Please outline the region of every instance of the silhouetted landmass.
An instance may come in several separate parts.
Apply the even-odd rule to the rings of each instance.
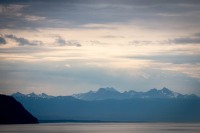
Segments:
[[[133,122],[200,122],[200,98],[196,96],[188,96],[173,94],[176,97],[172,97],[170,91],[166,89],[159,91],[153,89],[144,94],[150,97],[144,97],[124,99],[116,99],[92,100],[85,100],[77,99],[71,96],[57,96],[37,95],[33,93],[26,95],[18,93],[13,95],[16,99],[20,101],[30,112],[40,120],[85,120],[89,121],[96,120],[100,121]],[[113,97],[113,90],[109,89],[107,93],[102,88],[100,91],[105,93]],[[164,96],[169,94],[169,97]],[[112,95],[108,93],[110,91]]]
[[[0,95],[0,124],[27,124],[38,123],[38,120],[33,116],[26,110],[24,108],[20,103],[16,101],[13,97],[4,95]]]

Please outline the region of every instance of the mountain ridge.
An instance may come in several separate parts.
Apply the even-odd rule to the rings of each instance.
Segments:
[[[123,99],[117,99],[95,100],[85,100],[77,99],[71,96],[60,96],[49,98],[37,97],[30,97],[26,96],[20,97],[20,96],[14,98],[22,103],[25,108],[40,120],[77,120],[90,121],[94,120],[103,121],[115,121],[126,122],[130,121],[135,122],[139,121],[154,122],[200,122],[200,98],[186,98],[188,97],[180,98],[145,98]]]
[[[113,88],[100,88],[96,91],[91,91],[84,93],[74,94],[73,97],[78,98],[76,99],[87,100],[98,100],[115,99],[124,99],[141,98],[191,98],[198,97],[197,95],[191,94],[190,95],[188,94],[183,95],[183,94],[169,90],[169,89],[165,87],[159,90],[154,88],[155,89],[151,89],[145,92],[140,92],[133,90],[132,90],[121,92],[118,91]]]
[[[24,107],[40,120],[80,120],[89,121],[93,120],[104,121],[119,121],[123,122],[132,121],[164,122],[200,122],[200,114],[199,116],[200,108],[200,98],[195,95],[184,95],[170,90],[165,87],[159,90],[154,88],[149,90],[145,92],[138,92],[133,90],[121,92],[118,91],[113,88],[100,88],[96,91],[91,91],[84,93],[76,94],[79,96],[84,96],[81,98],[76,98],[74,95],[70,96],[51,96],[44,94],[38,94],[32,93],[28,94],[16,93],[11,95],[16,99],[22,103]]]
[[[144,92],[140,91],[131,90],[122,92],[119,92],[119,91],[115,89],[110,87],[105,87],[107,88],[100,88],[96,91],[89,91],[84,93],[80,93],[71,95],[61,96],[54,96],[48,95],[44,93],[39,94],[35,94],[34,92],[27,94],[23,94],[19,92],[14,93],[10,96],[17,97],[23,97],[40,98],[50,99],[53,98],[58,97],[62,98],[67,97],[72,97],[81,100],[86,100],[90,101],[95,100],[99,100],[116,99],[121,100],[125,99],[144,98],[183,98],[199,98],[197,95],[193,94],[184,94],[186,95],[176,92],[175,92],[165,87],[161,88],[163,89],[158,89],[154,88]]]

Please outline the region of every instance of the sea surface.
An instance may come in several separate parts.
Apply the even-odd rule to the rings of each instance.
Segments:
[[[200,133],[200,123],[49,123],[51,124],[44,123],[42,124],[37,124],[17,125],[0,125],[0,133]]]

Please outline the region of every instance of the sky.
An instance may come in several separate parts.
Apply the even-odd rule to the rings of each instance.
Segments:
[[[101,87],[112,87],[122,92],[127,90],[146,91],[153,88],[160,88],[166,87],[176,92],[187,94],[195,94],[200,96],[200,0],[47,0],[0,0],[0,93],[7,94],[11,94],[16,92],[29,93],[33,92],[38,93],[46,93],[52,95],[69,95],[77,93],[86,92],[90,90],[96,90]]]

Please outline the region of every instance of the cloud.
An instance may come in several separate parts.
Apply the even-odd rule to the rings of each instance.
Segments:
[[[0,5],[0,14],[9,15],[17,15],[17,13],[19,13],[24,7],[28,7],[26,5],[16,4],[9,4],[7,5]]]
[[[11,1],[5,4],[0,5],[0,16],[2,19],[2,21],[0,23],[0,28],[4,29],[6,28],[11,29],[9,28],[18,29],[31,28],[33,29],[37,27],[41,27],[47,25],[50,21],[51,20],[46,20],[46,17],[40,16],[36,14],[27,14],[27,10],[25,9],[32,10],[33,13],[35,11],[30,8],[34,5],[32,5],[28,2],[25,1],[21,3],[22,2],[15,2]],[[37,10],[36,8],[35,10]]]
[[[48,51],[50,53],[54,52],[54,49],[52,49],[48,47],[8,47],[10,48],[6,48],[0,49],[0,51],[1,55],[5,54],[7,57],[12,54],[14,54],[15,58],[16,57],[23,54],[24,56],[27,55],[34,54],[43,53],[45,50],[45,55]]]
[[[167,70],[177,72],[188,75],[190,77],[198,79],[200,82],[200,64],[199,63],[195,64],[177,64],[179,65],[175,64],[169,64],[164,66],[163,64],[162,67],[158,68],[162,70]]]
[[[59,37],[56,39],[56,43],[62,46],[66,44],[66,42],[63,38]]]
[[[84,24],[79,27],[81,28],[94,29],[109,29],[116,30],[116,27],[106,24],[94,23],[86,23],[88,24]]]
[[[63,65],[67,68],[71,68],[71,66],[72,65],[68,64]]]
[[[56,44],[60,46],[72,46],[81,47],[82,46],[78,41],[74,40],[69,40],[67,41],[61,37],[58,37],[55,41]]]
[[[200,33],[195,33],[197,34],[193,34],[195,35],[193,36],[200,37]]]
[[[15,41],[20,45],[18,46],[35,46],[42,45],[42,42],[37,40],[31,41],[30,41],[27,39],[20,37],[16,37],[15,35],[9,34],[10,35],[5,35],[5,37],[11,39]]]
[[[199,55],[177,55],[167,54],[169,55],[165,54],[164,55],[162,54],[158,55],[152,55],[144,56],[146,55],[142,56],[137,56],[127,57],[130,58],[144,60],[157,61],[155,62],[166,63],[181,64],[196,64],[200,63],[200,60]]]
[[[171,40],[169,40],[169,42],[177,44],[200,44],[200,38],[191,38],[187,37],[189,38],[185,37],[187,38],[178,38]]]
[[[199,80],[200,82],[200,62],[199,55],[188,55],[180,54],[182,55],[164,54],[161,54],[157,55],[148,55],[138,56],[126,57],[124,58],[129,58],[134,60],[136,59],[142,61],[142,60],[145,62],[149,61],[149,63],[145,69],[149,68],[149,69],[151,68],[163,71],[164,70],[165,72],[165,70],[181,74],[184,74],[188,76]],[[143,67],[144,67],[144,65],[140,65]]]
[[[51,0],[47,2],[44,0],[39,1],[41,2],[33,1],[26,1],[22,0],[18,1],[8,0],[3,3],[0,12],[3,12],[4,15],[0,17],[3,19],[0,23],[0,28],[14,28],[18,29],[31,28],[52,27],[55,28],[76,27],[91,29],[108,29],[113,27],[106,27],[107,23],[120,22],[128,22],[132,20],[139,23],[138,25],[142,25],[140,21],[144,21],[145,26],[156,24],[154,28],[158,28],[158,24],[162,27],[168,23],[173,23],[174,20],[170,19],[166,16],[159,15],[161,14],[168,14],[171,16],[182,14],[191,13],[191,18],[181,18],[181,23],[182,22],[197,23],[199,18],[195,17],[199,15],[199,1],[195,0],[190,1],[182,0],[176,0],[172,2],[171,1],[157,0],[145,1],[147,0],[123,0],[125,1],[117,0],[104,0],[100,1],[96,0],[92,1],[90,0],[86,0],[82,1],[78,0],[73,1],[71,0],[63,1],[65,0],[59,0],[59,2]],[[13,16],[5,15],[5,14],[9,14],[10,11],[12,11]],[[98,22],[105,25],[94,25]],[[12,23],[12,27],[8,25]],[[47,6],[49,8],[43,8]],[[176,20],[180,19],[180,18],[176,18]],[[46,21],[40,21],[44,19]],[[179,24],[182,25],[182,23]]]
[[[2,45],[6,44],[6,40],[2,37],[0,37],[0,45]]]
[[[143,41],[137,40],[133,40],[135,41],[131,41],[128,43],[129,45],[138,46],[149,45],[155,43],[153,41],[149,41],[145,40]]]
[[[108,43],[103,42],[95,40],[92,40],[90,41],[91,45],[107,45]]]
[[[200,33],[197,33],[195,34],[190,37],[183,37],[172,39],[167,40],[166,42],[170,43],[179,44],[200,44]]]
[[[104,38],[112,38],[110,39],[115,38],[124,38],[124,36],[120,36],[112,35],[107,35],[103,36],[100,37]]]
[[[41,21],[47,19],[44,17],[37,16],[25,15],[25,16],[25,20],[28,21]]]
[[[150,88],[159,85],[171,85],[175,84],[181,88],[199,88],[200,82],[194,84],[194,79],[189,77],[194,77],[200,79],[199,50],[199,45],[184,45],[187,44],[198,44],[200,36],[199,29],[200,25],[199,20],[200,5],[200,0],[176,0],[172,1],[160,0],[86,0],[69,0],[49,1],[41,0],[40,2],[31,0],[4,0],[0,5],[0,32],[5,35],[0,37],[0,45],[6,43],[5,48],[0,48],[1,63],[0,68],[4,68],[9,71],[4,76],[0,76],[1,88],[27,88],[34,84],[39,87],[46,88],[50,87],[55,88],[63,87],[66,92],[73,89],[76,85],[84,90],[85,88],[90,89],[90,86],[84,86],[80,83],[87,83],[91,85],[112,85],[124,88]],[[19,72],[10,71],[23,68],[28,69],[26,74],[23,69],[21,75],[26,77],[20,79]],[[134,59],[126,58],[122,58],[122,56],[136,56],[145,55],[148,57],[138,57]],[[15,80],[20,80],[19,86],[13,84]],[[191,82],[186,82],[184,77],[191,79]],[[164,44],[156,41],[168,40]],[[32,46],[42,45],[45,47],[32,47]],[[167,45],[171,43],[179,45]],[[14,47],[16,44],[22,47]],[[52,67],[58,64],[60,67]],[[161,78],[155,76],[161,74]],[[165,54],[172,54],[170,57]],[[44,66],[41,66],[42,62],[44,62]],[[177,76],[173,78],[173,73]],[[84,47],[76,48],[80,46],[86,46]],[[21,62],[27,63],[27,66]],[[56,93],[59,90],[54,89]],[[75,92],[80,89],[74,89]],[[91,64],[87,66],[83,64]],[[192,36],[185,36],[187,34]],[[166,72],[166,74],[159,73]]]

